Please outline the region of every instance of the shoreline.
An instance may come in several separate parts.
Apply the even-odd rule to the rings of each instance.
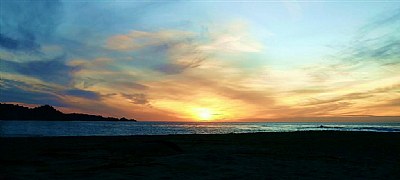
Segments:
[[[345,132],[400,132],[400,123],[310,123],[303,123],[299,124],[293,123],[181,123],[141,122],[100,122],[78,121],[0,121],[0,137],[29,137],[66,136],[120,136],[143,135],[157,135],[180,134],[218,134],[241,133],[285,132],[311,132],[316,131]]]
[[[268,134],[272,134],[299,133],[330,133],[328,132],[335,133],[391,133],[400,134],[400,132],[396,131],[363,131],[341,130],[302,130],[300,131],[286,131],[278,132],[274,131],[259,132],[227,133],[214,134],[212,133],[206,134],[208,133],[201,133],[195,134],[197,133],[179,134],[155,134],[133,135],[82,135],[84,136],[76,135],[62,135],[46,136],[48,135],[24,136],[23,134],[18,136],[14,135],[10,136],[4,136],[0,135],[0,138],[87,138],[85,137],[94,138],[120,138],[151,137],[157,137],[180,136],[193,136],[191,135],[198,136],[205,136],[212,135],[210,136],[219,135],[243,135],[248,136],[246,135]]]
[[[400,123],[400,119],[399,121],[400,116],[374,116],[366,118],[396,118],[396,120],[380,121],[370,121],[366,120],[362,121],[324,121],[322,122],[317,120],[313,121],[174,121],[152,120],[116,120],[63,120],[47,120],[25,119],[21,120],[9,119],[0,119],[0,121],[46,121],[50,122],[54,121],[55,122],[62,121],[69,122],[69,121],[73,122],[77,121],[86,122],[142,122],[147,123],[145,122],[152,123],[200,123],[198,124],[206,123],[204,124],[211,123],[209,124],[216,123],[269,123],[311,123],[330,124],[341,123],[348,124],[367,123],[365,124],[393,123]],[[320,118],[318,119],[322,119],[324,118]]]
[[[376,179],[399,179],[400,157],[400,133],[392,132],[383,133],[367,132],[312,131],[314,132],[275,132],[236,134],[201,134],[167,135],[104,136],[40,137],[0,137],[0,160],[4,164],[0,172],[0,179],[30,178],[75,179],[114,179],[123,178],[146,179],[169,179],[183,178],[194,179],[237,178],[241,179],[280,178],[312,178],[319,179],[324,178],[337,179],[341,178]]]
[[[133,135],[81,135],[55,135],[51,136],[45,135],[34,135],[16,134],[5,136],[4,136],[0,134],[0,138],[83,138],[87,137],[96,138],[103,138],[101,137],[108,138],[125,138],[146,137],[150,137],[155,136],[153,137],[173,136],[177,136],[206,135],[252,135],[256,134],[283,133],[319,133],[330,132],[337,133],[335,132],[344,133],[399,133],[400,135],[400,132],[396,131],[353,131],[341,130],[343,131],[337,130],[305,130],[303,131],[293,131],[271,132],[255,132],[233,133],[229,133],[211,134],[213,133],[208,134],[204,133],[204,134],[199,133],[197,134],[194,133],[190,134],[155,134]]]

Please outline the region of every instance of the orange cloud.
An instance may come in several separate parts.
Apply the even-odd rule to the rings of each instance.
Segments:
[[[168,30],[154,32],[136,31],[132,31],[127,34],[121,34],[110,37],[107,41],[106,47],[113,50],[124,51],[131,51],[151,46],[155,46],[160,45],[166,43],[171,43],[178,42],[186,38],[189,38],[193,36],[193,34],[189,32],[184,31]]]

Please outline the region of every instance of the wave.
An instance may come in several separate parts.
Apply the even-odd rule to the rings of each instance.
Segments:
[[[316,131],[357,131],[380,132],[400,132],[400,123],[316,123],[268,123],[264,122],[252,123],[212,123],[158,122],[138,122],[134,123],[124,122],[92,122],[78,121],[74,122],[58,121],[0,121],[0,137],[11,136],[25,136],[29,137],[36,136],[119,136],[142,135],[157,135],[180,134],[218,134],[241,133],[274,132]]]
[[[344,126],[329,126],[319,125],[321,126],[313,127],[321,130],[325,130],[342,131],[364,131],[383,132],[400,132],[400,127],[394,126],[395,127],[380,126],[374,127],[376,126],[364,126],[360,127]]]

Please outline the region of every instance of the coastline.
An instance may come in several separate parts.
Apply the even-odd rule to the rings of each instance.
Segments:
[[[264,178],[332,178],[337,179],[341,178],[376,179],[398,179],[400,175],[400,143],[400,133],[382,132],[349,132],[327,131],[309,131],[305,132],[283,132],[277,133],[271,132],[243,134],[152,135],[124,136],[44,137],[4,137],[0,138],[2,168],[0,178],[8,179],[23,178],[90,179],[105,179],[128,178],[143,179],[178,178],[199,179],[222,178],[257,179]]]
[[[89,121],[0,121],[0,137],[29,137],[33,136],[37,137],[56,136],[120,136],[143,135],[157,135],[180,134],[219,134],[242,133],[271,132],[321,131],[342,131],[385,132],[400,132],[400,123],[312,123],[308,122],[304,123],[248,123],[242,122],[234,123],[212,122],[208,123],[202,122],[128,122],[95,121],[97,122]]]

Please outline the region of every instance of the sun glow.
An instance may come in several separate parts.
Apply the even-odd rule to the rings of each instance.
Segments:
[[[213,115],[211,110],[207,108],[198,108],[200,109],[196,109],[197,117],[200,120],[206,121],[211,120],[213,119]]]

